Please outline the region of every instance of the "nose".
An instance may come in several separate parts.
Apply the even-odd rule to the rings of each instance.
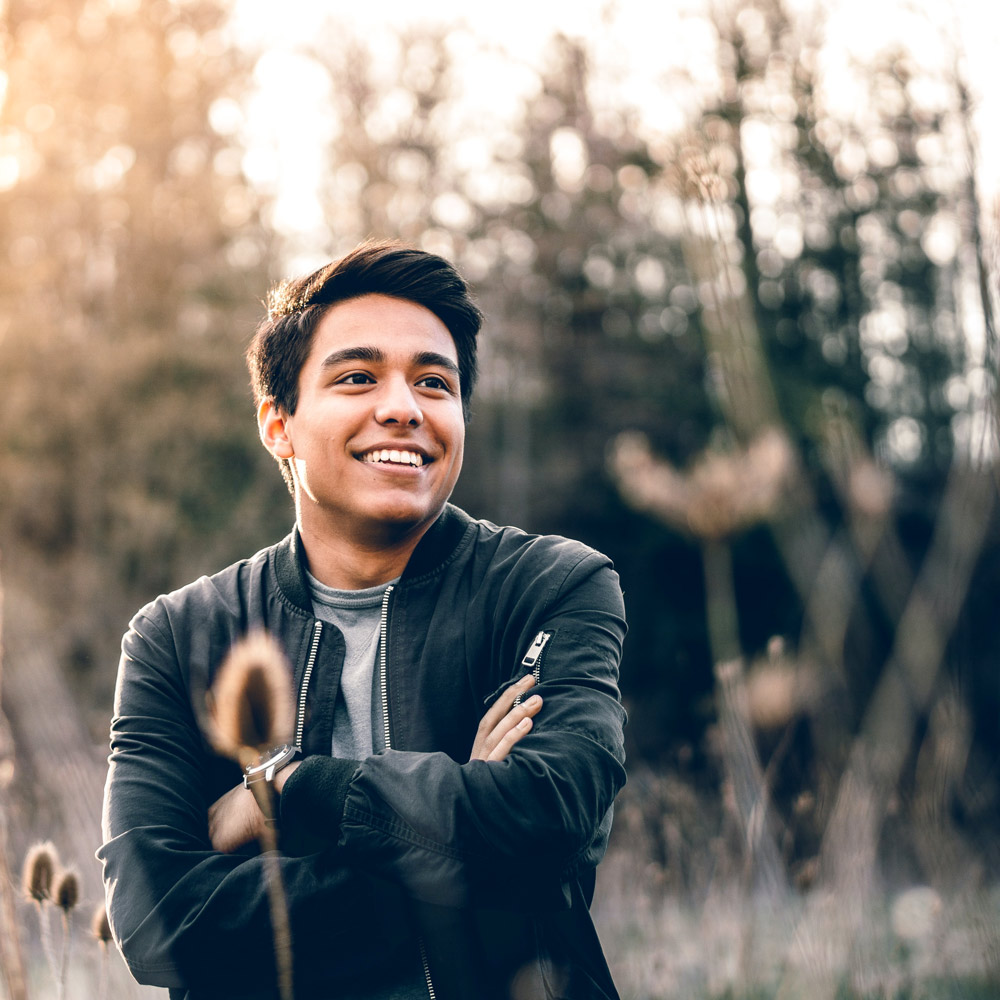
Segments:
[[[384,383],[377,402],[374,415],[379,424],[393,424],[417,426],[423,422],[423,414],[416,396],[412,388],[404,378],[394,378]]]

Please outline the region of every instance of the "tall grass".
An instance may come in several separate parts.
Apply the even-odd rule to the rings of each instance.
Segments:
[[[987,877],[977,883],[932,887],[916,869],[873,881],[862,899],[814,881],[806,886],[797,883],[790,865],[787,889],[766,894],[745,877],[745,840],[735,820],[735,805],[671,771],[657,772],[644,768],[635,770],[618,803],[612,844],[599,872],[594,911],[601,938],[623,1000],[809,1000],[826,994],[836,1000],[950,1000],[1000,997],[1000,881]]]

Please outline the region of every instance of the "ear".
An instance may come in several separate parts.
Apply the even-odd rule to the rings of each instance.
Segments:
[[[271,398],[260,402],[257,413],[257,419],[260,438],[265,448],[277,459],[290,459],[295,455],[289,435],[286,415]]]

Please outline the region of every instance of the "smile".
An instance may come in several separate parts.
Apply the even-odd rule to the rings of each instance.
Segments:
[[[371,464],[389,464],[416,467],[424,466],[425,459],[420,453],[408,450],[384,449],[377,449],[359,455],[358,459],[363,462]]]

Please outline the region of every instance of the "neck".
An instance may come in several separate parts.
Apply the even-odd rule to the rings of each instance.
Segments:
[[[404,533],[376,538],[366,538],[353,534],[324,530],[299,515],[298,526],[310,573],[325,585],[338,590],[358,590],[380,585],[401,576],[414,550],[430,525],[423,525]]]

